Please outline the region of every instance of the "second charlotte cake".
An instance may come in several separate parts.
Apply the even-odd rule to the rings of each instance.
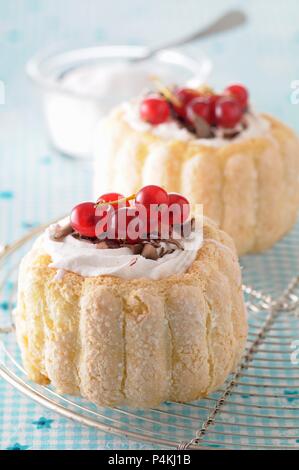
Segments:
[[[207,88],[202,90],[180,89],[168,90],[162,88],[160,94],[147,95],[119,107],[101,124],[97,134],[95,153],[95,191],[105,190],[114,185],[126,193],[133,193],[143,184],[159,184],[170,190],[184,193],[192,203],[203,202],[205,214],[214,220],[233,237],[239,254],[262,251],[270,247],[292,228],[296,220],[299,206],[299,149],[297,137],[287,126],[270,116],[256,114],[250,109],[247,90],[241,84],[228,87],[220,96]]]

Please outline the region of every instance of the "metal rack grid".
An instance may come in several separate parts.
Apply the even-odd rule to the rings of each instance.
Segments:
[[[299,350],[299,278],[295,276],[299,269],[298,227],[291,234],[266,254],[247,257],[243,259],[245,284],[243,288],[249,315],[249,334],[247,347],[243,360],[235,374],[231,376],[220,390],[206,398],[192,403],[166,403],[154,410],[135,410],[127,408],[100,408],[82,399],[60,395],[51,388],[37,385],[29,381],[22,366],[14,332],[11,328],[12,313],[16,300],[18,262],[34,237],[42,231],[43,227],[34,230],[25,237],[7,248],[0,257],[0,300],[8,304],[8,316],[1,322],[0,374],[15,387],[39,403],[64,416],[106,432],[122,435],[132,439],[145,441],[161,447],[176,447],[180,449],[269,449],[274,448],[299,449],[299,352],[297,360],[295,347]],[[248,286],[254,285],[256,289]]]

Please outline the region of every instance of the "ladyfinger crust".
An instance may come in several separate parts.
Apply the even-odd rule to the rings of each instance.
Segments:
[[[52,260],[44,251],[40,239],[23,260],[20,268],[18,302],[16,316],[17,334],[25,368],[31,379],[42,384],[51,383],[59,392],[79,395],[101,406],[115,406],[126,405],[139,408],[154,407],[167,400],[184,402],[198,399],[218,388],[235,368],[244,350],[247,332],[246,313],[242,294],[240,270],[234,245],[230,237],[220,230],[208,219],[204,219],[204,245],[198,252],[196,259],[185,274],[156,281],[147,279],[125,280],[110,276],[91,277],[87,278],[67,271],[61,279],[56,278],[56,269],[47,267]]]

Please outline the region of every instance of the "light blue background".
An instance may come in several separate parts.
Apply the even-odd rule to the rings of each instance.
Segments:
[[[258,109],[275,114],[298,130],[298,106],[291,104],[290,97],[292,80],[299,79],[299,4],[297,0],[254,0],[248,1],[198,0],[59,0],[0,0],[0,78],[6,86],[6,104],[0,107],[0,242],[7,243],[17,238],[30,227],[67,212],[74,203],[88,197],[92,170],[90,166],[76,163],[56,155],[49,147],[44,132],[36,91],[26,77],[24,71],[24,64],[37,50],[60,43],[78,41],[84,44],[139,44],[156,45],[192,31],[229,7],[242,7],[249,15],[249,23],[245,28],[185,48],[194,56],[202,51],[210,57],[214,65],[211,83],[221,87],[232,81],[242,81],[249,87],[253,101]],[[140,445],[103,435],[92,430],[88,430],[56,416],[31,403],[0,380],[0,449],[13,447],[18,443],[25,448],[67,448],[136,447]],[[40,417],[47,417],[45,422]]]

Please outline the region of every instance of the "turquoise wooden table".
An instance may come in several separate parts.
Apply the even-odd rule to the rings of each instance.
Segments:
[[[43,127],[37,94],[25,76],[24,67],[26,62],[38,49],[61,42],[79,40],[86,44],[144,44],[155,45],[189,32],[229,7],[244,7],[250,18],[249,24],[242,29],[184,49],[194,56],[202,51],[210,57],[214,66],[211,81],[214,85],[221,87],[232,81],[244,82],[250,89],[253,101],[259,110],[267,111],[281,118],[298,130],[299,105],[291,104],[291,82],[299,78],[299,29],[298,24],[299,6],[297,0],[288,0],[283,3],[279,0],[254,0],[250,2],[211,0],[159,1],[121,0],[91,0],[84,2],[77,0],[53,0],[49,3],[36,0],[0,0],[0,78],[5,88],[5,103],[0,105],[0,243],[8,243],[15,240],[29,229],[64,213],[78,201],[86,199],[90,196],[91,165],[70,160],[57,155],[49,146]],[[111,436],[73,423],[50,412],[27,399],[5,382],[0,379],[0,449],[52,449],[149,448],[146,445]],[[3,304],[0,308],[4,313],[7,306]]]

